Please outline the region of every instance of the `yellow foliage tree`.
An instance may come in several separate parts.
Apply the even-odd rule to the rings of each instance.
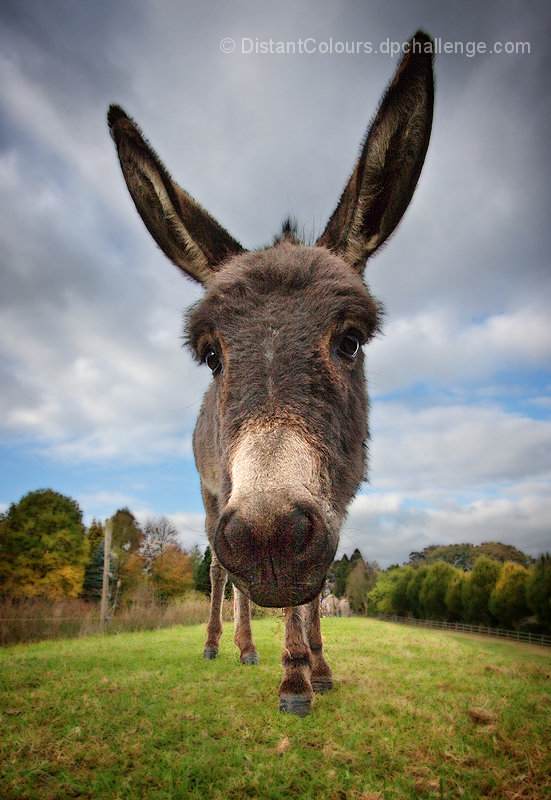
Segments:
[[[151,562],[151,577],[157,599],[165,601],[184,594],[193,587],[193,561],[190,554],[183,550],[176,544],[169,544],[163,552]]]

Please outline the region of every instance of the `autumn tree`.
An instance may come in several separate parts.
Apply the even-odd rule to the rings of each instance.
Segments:
[[[161,602],[165,602],[176,597],[183,595],[193,587],[193,562],[191,556],[177,544],[169,543],[163,552],[156,556],[151,564],[151,579],[154,589],[156,599]]]
[[[143,556],[145,569],[147,573],[151,573],[154,562],[164,554],[169,546],[178,546],[178,531],[171,521],[165,516],[155,518],[151,518],[147,520],[143,528],[143,532],[140,547],[140,551]]]
[[[44,596],[49,598],[76,597],[81,591],[88,554],[88,544],[82,519],[82,513],[77,502],[48,488],[28,493],[16,504],[12,504],[6,513],[0,516],[0,584],[2,593],[7,596],[16,597]]]
[[[87,537],[89,544],[89,549],[90,555],[94,551],[98,544],[103,541],[105,534],[103,524],[95,519],[94,518],[87,532]]]

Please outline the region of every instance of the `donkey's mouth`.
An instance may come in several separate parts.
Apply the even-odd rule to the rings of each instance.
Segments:
[[[261,584],[248,584],[230,572],[229,577],[238,589],[251,599],[256,604],[263,607],[281,608],[305,604],[320,596],[325,583],[325,574],[317,584],[287,584],[283,583],[278,585],[265,583]]]
[[[214,550],[221,564],[227,569],[231,579],[238,588],[258,605],[269,607],[284,607],[304,604],[315,598],[323,588],[327,571],[333,560],[339,537],[333,537],[320,515],[315,508],[302,506],[285,513],[274,516],[270,524],[247,522],[234,510],[223,515],[217,528],[214,539]]]

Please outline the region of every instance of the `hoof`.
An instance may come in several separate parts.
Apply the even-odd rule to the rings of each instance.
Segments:
[[[332,678],[330,677],[323,677],[319,678],[312,678],[311,681],[313,691],[316,693],[322,694],[332,689],[333,685]]]
[[[310,698],[299,695],[286,694],[280,696],[279,710],[282,712],[290,713],[300,717],[304,717],[307,716],[310,710],[311,702]]]
[[[203,655],[205,659],[212,660],[216,658],[218,651],[216,648],[209,648],[205,647],[204,650]]]
[[[247,654],[240,659],[241,663],[245,665],[259,665],[259,658],[257,652],[252,652]]]

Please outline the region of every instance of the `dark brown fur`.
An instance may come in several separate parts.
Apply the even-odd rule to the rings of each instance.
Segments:
[[[339,529],[349,503],[365,475],[368,407],[362,348],[379,328],[380,309],[361,278],[366,259],[385,241],[399,222],[415,189],[429,141],[433,104],[432,55],[408,52],[403,58],[365,140],[358,163],[325,230],[315,246],[304,246],[289,223],[270,248],[249,254],[177,184],[120,107],[110,107],[109,122],[129,191],[143,220],[163,251],[181,270],[205,286],[206,294],[187,315],[186,338],[195,358],[213,368],[213,380],[205,396],[194,435],[194,451],[205,505],[207,534],[213,548],[211,611],[204,656],[215,658],[222,630],[221,604],[228,571],[234,584],[236,625],[235,638],[243,663],[258,662],[251,631],[248,596],[262,605],[285,606],[284,678],[279,691],[281,709],[301,715],[308,713],[312,692],[332,688],[331,672],[322,654],[319,594],[338,544]],[[426,47],[431,40],[420,31],[413,41]]]

